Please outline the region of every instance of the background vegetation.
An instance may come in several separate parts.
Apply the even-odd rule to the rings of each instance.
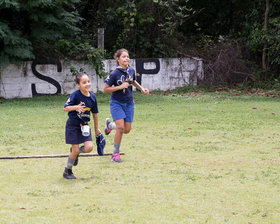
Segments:
[[[206,76],[205,82],[210,85],[234,85],[238,83],[264,81],[278,82],[280,72],[280,0],[259,0],[251,1],[231,0],[227,1],[219,0],[210,1],[206,0],[101,0],[97,1],[79,0],[53,1],[55,0],[20,1],[0,0],[0,66],[24,60],[32,60],[36,58],[49,58],[87,60],[91,63],[102,73],[102,57],[111,58],[116,49],[124,47],[130,50],[132,58],[163,57],[180,57],[184,56],[201,57],[205,60]],[[97,51],[97,28],[105,27],[105,52]]]

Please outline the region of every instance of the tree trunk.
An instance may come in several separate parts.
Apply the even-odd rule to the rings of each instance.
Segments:
[[[267,75],[268,71],[268,64],[266,60],[267,44],[268,25],[268,16],[270,7],[270,3],[269,0],[266,0],[265,19],[264,17],[264,43],[262,57],[262,66],[265,71],[265,78],[267,78],[268,74]]]

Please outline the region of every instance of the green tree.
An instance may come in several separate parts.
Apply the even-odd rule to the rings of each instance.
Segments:
[[[15,63],[20,61],[33,59],[36,57],[45,57],[54,53],[47,51],[49,45],[62,38],[70,37],[81,31],[77,26],[77,23],[81,21],[81,18],[76,11],[75,6],[81,0],[67,0],[63,1],[47,0],[32,0],[28,1],[12,0],[14,1],[6,0],[0,0],[0,66],[6,65],[10,63]]]
[[[84,18],[83,25],[85,28],[85,32],[90,32],[92,39],[96,39],[97,28],[101,27],[105,28],[105,48],[107,52],[107,57],[112,57],[113,53],[116,49],[124,47],[129,49],[132,57],[165,57],[176,56],[176,48],[180,46],[181,40],[183,38],[182,27],[186,24],[183,24],[188,18],[191,13],[192,15],[192,10],[187,7],[188,1],[186,0],[173,0],[165,1],[143,0],[138,1],[132,0],[102,0],[100,1],[82,1],[79,5],[79,9],[80,15]]]
[[[181,55],[203,56],[205,49],[214,51],[220,43],[234,39],[240,47],[240,58],[245,62],[252,61],[261,69],[264,60],[266,65],[268,76],[280,73],[280,35],[279,26],[280,16],[279,12],[280,0],[269,0],[269,10],[265,19],[266,0],[245,1],[235,0],[226,1],[222,0],[138,0],[67,0],[63,1],[45,0],[31,0],[27,1],[13,0],[0,0],[0,65],[12,63],[16,61],[28,60],[37,57],[56,57],[75,60],[87,60],[95,66],[99,74],[103,73],[101,57],[112,58],[115,49],[126,47],[133,58],[160,57],[175,57]],[[97,28],[105,28],[105,52],[100,52],[97,48]],[[266,26],[263,21],[267,21]]]
[[[280,48],[280,11],[279,13],[280,1],[278,0],[259,0],[254,2],[253,8],[255,9],[246,15],[246,19],[243,28],[243,33],[240,39],[244,40],[252,56],[263,70],[258,78],[262,80],[275,77],[280,75],[280,54],[279,56]]]

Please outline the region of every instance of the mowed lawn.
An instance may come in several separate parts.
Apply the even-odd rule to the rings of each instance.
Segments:
[[[78,166],[72,169],[78,180],[67,180],[62,177],[67,158],[8,160],[0,160],[0,223],[35,223],[125,223],[156,223],[176,224],[184,223],[280,223],[280,107],[279,98],[271,98],[263,96],[224,93],[204,92],[177,94],[168,94],[154,93],[150,96],[144,96],[137,92],[135,96],[135,118],[131,133],[124,136],[121,147],[123,163],[112,163],[109,156],[97,157],[80,157]],[[64,140],[64,126],[68,115],[61,110],[68,96],[53,96],[30,99],[0,100],[0,156],[67,154],[69,149]],[[110,117],[109,104],[109,95],[97,94],[99,109],[99,127],[103,131],[105,118]],[[114,132],[106,137],[106,152],[112,152]]]

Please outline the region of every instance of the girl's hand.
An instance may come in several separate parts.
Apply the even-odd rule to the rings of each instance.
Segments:
[[[98,137],[101,133],[100,129],[96,129],[98,130],[95,130],[95,136]]]
[[[148,89],[147,88],[143,88],[142,91],[144,93],[147,95],[149,95],[150,94]]]
[[[129,87],[129,82],[123,82],[120,86],[121,89],[125,89]]]
[[[81,101],[80,104],[76,106],[76,111],[80,113],[83,113],[85,109],[85,107],[82,103]]]

